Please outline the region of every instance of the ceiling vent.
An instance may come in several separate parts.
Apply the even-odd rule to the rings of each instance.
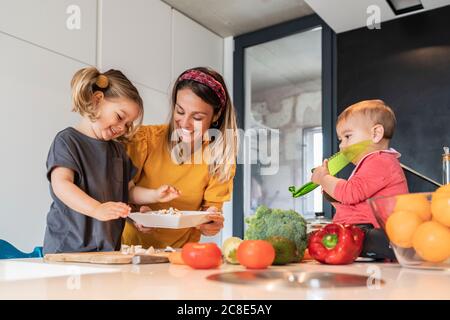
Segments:
[[[395,15],[399,15],[407,13],[424,9],[423,4],[422,6],[421,0],[386,0],[389,5],[395,14]]]

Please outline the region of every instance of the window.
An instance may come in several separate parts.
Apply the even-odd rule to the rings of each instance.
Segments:
[[[303,164],[303,184],[310,181],[311,173],[312,169],[322,164],[323,152],[323,136],[321,127],[315,127],[311,128],[305,128],[303,131],[303,155],[304,159]],[[323,199],[320,187],[318,187],[312,192],[304,196],[302,212],[306,218],[314,217],[316,212],[323,212]]]

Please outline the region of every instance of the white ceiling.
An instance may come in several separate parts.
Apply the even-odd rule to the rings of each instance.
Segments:
[[[314,13],[304,0],[161,0],[202,25],[222,37],[235,36],[264,28],[270,26]]]
[[[383,22],[420,12],[434,9],[443,6],[450,5],[450,0],[421,0],[424,9],[422,10],[397,16],[393,12],[386,1],[387,0],[305,0],[314,11],[337,33],[339,33],[366,26],[366,22],[369,16],[366,9],[371,5],[375,5],[380,8],[381,28]]]

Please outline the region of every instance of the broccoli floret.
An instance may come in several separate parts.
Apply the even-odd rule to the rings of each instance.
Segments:
[[[306,222],[304,218],[300,214],[293,210],[270,209],[265,206],[259,206],[254,215],[246,218],[245,221],[248,225],[244,239],[249,240],[263,240],[273,236],[279,236],[287,238],[295,242],[298,253],[297,261],[302,259],[307,245]]]

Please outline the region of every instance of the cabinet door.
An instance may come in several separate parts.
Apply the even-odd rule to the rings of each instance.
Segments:
[[[134,0],[125,2],[121,0],[102,1],[101,26],[101,67],[105,70],[112,68],[119,69],[125,73],[132,81],[165,93],[168,92],[171,80],[171,11],[170,7],[158,0]]]
[[[174,79],[183,71],[191,67],[204,66],[210,67],[221,73],[223,68],[223,39],[177,11],[173,9],[173,73],[172,78]]]
[[[143,124],[161,124],[168,123],[169,109],[170,111],[169,102],[169,96],[158,91],[137,84],[136,86],[139,91],[144,103],[144,115]]]
[[[2,0],[0,3],[0,31],[17,38],[72,58],[87,64],[95,65],[96,60],[97,0],[41,0],[37,1],[23,0]]]

